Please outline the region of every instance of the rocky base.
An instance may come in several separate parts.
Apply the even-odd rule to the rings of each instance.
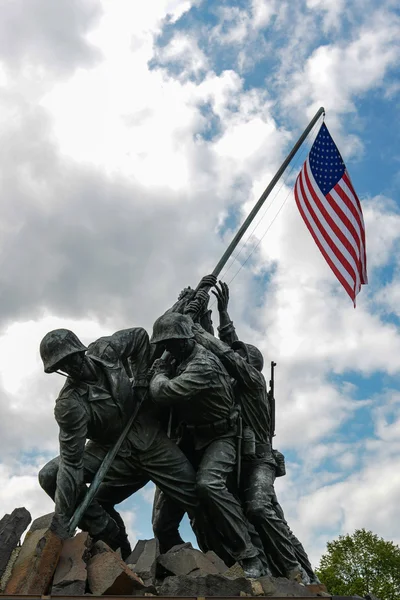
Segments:
[[[305,586],[283,578],[263,577],[251,580],[246,578],[242,568],[237,563],[230,568],[213,552],[203,553],[195,549],[188,543],[175,547],[165,554],[160,555],[157,539],[140,540],[129,557],[124,562],[119,552],[113,552],[103,541],[93,543],[87,533],[81,532],[73,538],[65,539],[55,527],[53,515],[47,515],[34,521],[24,540],[22,547],[11,548],[9,531],[12,526],[12,514],[7,521],[7,535],[2,536],[0,528],[0,556],[5,545],[9,559],[0,572],[0,593],[7,595],[23,594],[57,596],[79,596],[88,595],[184,597],[238,596],[305,597],[330,596],[323,585]],[[20,520],[21,511],[15,517]]]

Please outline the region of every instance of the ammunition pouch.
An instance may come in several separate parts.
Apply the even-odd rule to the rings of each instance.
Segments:
[[[256,449],[255,434],[253,429],[246,425],[243,429],[242,453],[244,457],[254,457],[255,455]]]
[[[261,444],[257,443],[256,446],[256,456],[261,457],[272,454],[271,453],[271,445],[269,444]]]
[[[243,460],[249,462],[265,462],[275,467],[275,459],[273,454],[271,445],[269,442],[265,443],[259,443],[257,442],[253,444],[253,450],[251,453],[245,451],[245,444],[243,450]]]
[[[276,466],[275,470],[276,474],[276,477],[280,477],[286,475],[285,459],[283,454],[277,450],[273,450],[273,455],[275,460]]]

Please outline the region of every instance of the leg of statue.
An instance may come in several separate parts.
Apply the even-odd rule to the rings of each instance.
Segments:
[[[294,534],[290,528],[285,518],[283,510],[277,499],[276,494],[274,494],[273,501],[273,506],[275,511],[282,520],[287,526],[288,534],[294,549],[295,555],[301,566],[309,577],[311,583],[320,583],[320,582],[312,567],[307,554],[302,544]]]
[[[270,556],[273,564],[279,571],[279,575],[287,577],[300,579],[299,563],[295,555],[294,549],[288,535],[287,528],[282,520],[275,511],[272,504],[272,499],[274,492],[273,484],[275,475],[274,468],[268,464],[254,464],[247,462],[244,471],[244,485],[245,509],[247,517],[257,530],[263,543],[266,554]]]
[[[196,512],[199,505],[196,493],[196,475],[193,467],[180,448],[161,431],[150,447],[138,455],[138,463],[143,472],[155,483],[160,490],[157,505],[153,511],[153,526],[155,534],[160,543],[160,548],[167,549],[178,543],[182,543],[179,533],[179,525],[186,511],[190,518],[197,522],[201,516]],[[194,529],[196,535],[196,525]]]
[[[200,500],[207,508],[213,521],[217,527],[231,556],[242,564],[249,576],[258,576],[262,571],[262,566],[258,558],[258,551],[252,544],[247,525],[240,503],[227,488],[227,479],[230,473],[236,468],[236,438],[224,438],[212,441],[202,453],[197,474],[197,489]]]
[[[91,503],[79,525],[82,530],[88,531],[94,539],[101,539],[114,549],[121,547],[123,556],[128,556],[131,550],[127,537],[125,526],[121,517],[114,507],[115,504],[120,502],[142,487],[148,482],[148,478],[141,472],[132,473],[132,464],[117,456],[105,480],[107,483],[101,485],[95,499]],[[84,475],[85,483],[90,483],[107,453],[106,449],[90,441],[85,447],[84,460]],[[56,457],[44,466],[39,473],[39,484],[54,501],[60,457]],[[85,491],[83,491],[79,502],[83,499]],[[104,496],[104,502],[101,502],[101,492]]]
[[[147,474],[160,490],[159,506],[153,511],[153,525],[156,535],[160,542],[161,548],[169,548],[174,541],[180,543],[182,539],[179,534],[179,525],[185,512],[187,512],[199,545],[204,551],[210,550],[207,540],[210,526],[207,517],[207,507],[201,506],[196,491],[196,474],[192,464],[195,464],[192,449],[185,447],[189,455],[189,459],[177,445],[163,434],[160,434],[147,452],[141,452],[139,459],[141,467]]]
[[[60,456],[57,456],[44,465],[38,474],[39,483],[42,488],[54,501],[56,490],[57,480],[57,476],[59,465]]]
[[[79,524],[80,528],[90,533],[92,537],[97,537],[100,532],[104,530],[108,522],[107,516],[104,511],[95,500],[94,500],[88,508],[82,520]],[[39,472],[38,476],[40,485],[53,500],[55,499],[60,461],[60,457],[58,456],[47,463]],[[86,484],[91,482],[107,451],[99,446],[90,443],[85,447],[84,458],[84,481]],[[81,502],[85,493],[85,489],[83,489],[78,501],[77,505]]]
[[[157,486],[153,506],[152,522],[154,533],[160,543],[161,552],[165,552],[173,546],[184,543],[179,533],[179,527],[185,512],[181,504],[180,504]],[[233,564],[232,558],[224,550],[223,542],[218,533],[218,528],[211,521],[207,512],[207,507],[203,505],[199,505],[199,509],[190,513],[190,521],[200,549],[205,553],[209,550],[213,550],[230,565]],[[185,456],[194,468],[197,468],[196,457],[193,446],[193,439],[184,432],[182,437],[178,443],[178,447],[182,450]]]
[[[154,535],[159,541],[161,553],[165,553],[175,545],[183,544],[185,542],[180,535],[179,530],[180,525],[185,513],[183,506],[163,491],[157,486],[155,492],[152,515],[152,523]],[[193,446],[192,439],[187,437],[184,431],[181,431],[177,440],[172,440],[181,450],[190,463],[193,465]]]
[[[179,527],[185,513],[185,511],[182,506],[172,499],[157,487],[156,490],[153,504],[152,521],[153,531],[155,536],[158,540],[160,545],[160,551],[162,554],[166,552],[175,545],[183,544],[184,542],[179,533]]]
[[[189,461],[177,445],[162,432],[159,432],[154,441],[148,449],[141,451],[135,457],[136,464],[145,475],[150,479],[170,498],[177,502],[183,510],[188,512],[190,517],[198,506],[198,502],[196,494],[196,479],[195,472]]]

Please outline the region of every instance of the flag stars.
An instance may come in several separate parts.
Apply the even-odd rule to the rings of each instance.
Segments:
[[[332,189],[343,174],[345,167],[339,152],[324,125],[318,134],[310,151],[309,158],[309,166],[314,176],[316,182],[320,187],[324,194]]]

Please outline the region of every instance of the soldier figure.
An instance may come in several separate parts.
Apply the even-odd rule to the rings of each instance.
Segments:
[[[219,357],[231,377],[235,379],[235,393],[237,401],[241,408],[243,423],[243,446],[241,491],[243,496],[246,517],[254,526],[263,543],[265,553],[270,560],[272,569],[280,575],[292,579],[309,581],[304,576],[288,535],[287,525],[275,511],[273,505],[275,472],[276,464],[272,449],[270,437],[270,422],[271,418],[265,380],[261,372],[263,365],[263,358],[261,353],[256,347],[239,341],[234,327],[227,310],[229,298],[229,290],[227,285],[220,281],[220,288],[216,287],[214,294],[217,298],[220,317],[219,333],[221,341],[206,332],[198,325],[193,326],[197,342]]]
[[[196,487],[200,501],[218,524],[219,531],[229,549],[230,554],[240,563],[249,577],[257,577],[262,574],[263,568],[256,549],[251,542],[246,523],[240,504],[227,487],[227,477],[234,471],[236,464],[236,431],[238,416],[230,377],[217,357],[195,342],[192,330],[193,320],[186,315],[171,312],[164,315],[155,322],[151,342],[167,350],[177,362],[177,372],[173,373],[169,364],[159,358],[154,367],[155,373],[150,383],[150,389],[152,397],[156,403],[162,406],[173,406],[181,423],[186,424],[187,431],[191,433],[194,445],[194,458],[197,469]]]
[[[133,412],[136,403],[141,403],[138,415],[131,428],[94,500],[88,508],[79,526],[90,533],[94,539],[103,539],[114,549],[120,547],[124,558],[130,554],[130,547],[122,519],[114,507],[152,480],[184,510],[193,515],[197,505],[195,472],[182,452],[166,435],[151,415],[146,397],[148,385],[147,376],[150,348],[148,335],[142,327],[118,331],[112,336],[100,338],[86,348],[72,331],[60,329],[49,332],[41,342],[40,351],[46,373],[64,371],[68,376],[56,402],[55,416],[60,428],[60,456],[47,463],[39,472],[39,483],[55,502],[55,510],[68,529],[68,523],[86,490],[86,483],[90,483],[108,451],[116,442]],[[128,375],[127,368],[133,375],[133,385]]]

